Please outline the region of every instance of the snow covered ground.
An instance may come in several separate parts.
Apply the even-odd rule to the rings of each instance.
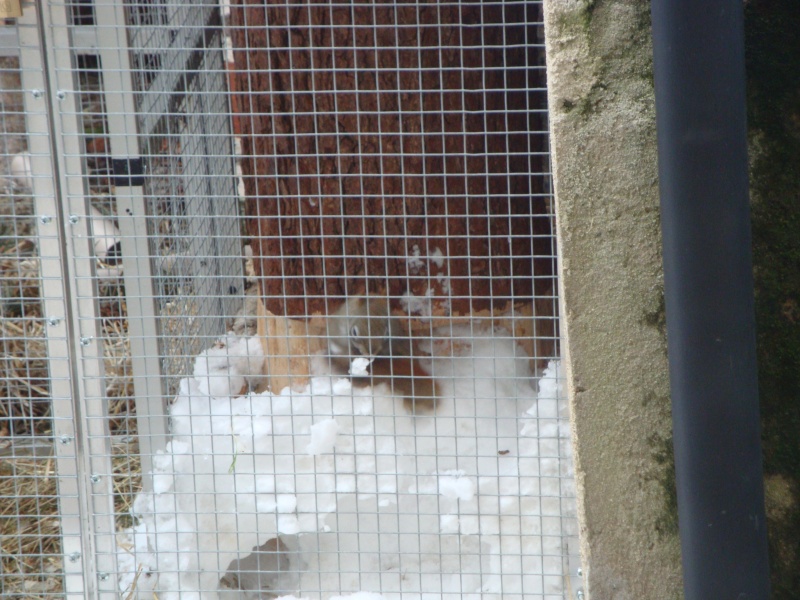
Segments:
[[[437,598],[559,599],[565,597],[577,551],[569,431],[558,363],[552,362],[538,380],[531,374],[528,358],[504,332],[464,326],[433,342],[431,366],[443,393],[435,415],[410,416],[385,384],[357,390],[346,378],[315,376],[305,389],[237,396],[261,365],[258,339],[229,337],[197,358],[194,375],[183,380],[170,410],[172,438],[165,452],[153,458],[154,490],[139,495],[132,510],[139,524],[119,536],[120,590],[139,598],[179,599],[250,598],[350,598],[354,600]]]

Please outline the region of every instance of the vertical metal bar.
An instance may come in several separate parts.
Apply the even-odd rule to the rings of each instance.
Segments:
[[[716,0],[705,2],[655,0],[652,5],[657,120],[667,322],[680,533],[682,544],[685,594],[688,600],[712,598],[769,598],[769,584],[755,348],[755,328],[748,187],[744,55],[743,6],[739,0]]]
[[[168,424],[164,402],[165,387],[161,369],[152,259],[149,242],[146,205],[141,186],[125,186],[117,185],[115,189],[118,222],[121,236],[123,268],[138,431],[139,449],[144,490],[152,490],[152,456],[167,445]],[[141,157],[133,94],[132,71],[128,48],[124,8],[121,3],[100,3],[95,5],[95,16],[98,44],[97,51],[101,61],[108,134],[111,156],[116,159],[135,159]]]
[[[23,60],[33,60],[37,51],[42,61],[41,75],[25,71],[24,87],[34,86],[43,92],[40,99],[49,118],[32,120],[29,124],[36,210],[54,219],[46,224],[40,217],[40,231],[51,243],[41,243],[44,313],[53,319],[52,331],[48,332],[48,349],[53,356],[68,357],[66,362],[52,363],[51,377],[67,381],[63,399],[53,398],[53,410],[56,420],[59,486],[65,554],[66,595],[83,598],[94,597],[102,590],[114,592],[114,580],[108,575],[115,570],[115,528],[111,455],[104,397],[102,348],[98,325],[92,247],[79,147],[79,115],[68,29],[68,17],[65,6],[38,4],[26,7],[20,25]],[[51,157],[49,178],[44,175],[47,155]],[[56,238],[45,225],[55,226]],[[39,28],[34,40],[34,25]]]
[[[46,87],[43,52],[35,6],[26,6],[22,17],[18,19],[20,50],[21,82],[24,94],[31,165],[32,188],[38,232],[41,290],[43,314],[49,325],[45,329],[52,404],[54,445],[59,499],[59,519],[61,527],[61,544],[63,556],[64,588],[67,597],[83,598],[88,588],[84,579],[86,557],[91,556],[88,536],[84,530],[80,478],[82,471],[78,465],[74,403],[74,386],[70,385],[73,357],[70,340],[73,336],[66,306],[60,218],[56,195]]]

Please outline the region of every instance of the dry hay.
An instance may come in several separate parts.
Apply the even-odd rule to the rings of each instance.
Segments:
[[[48,376],[39,291],[39,263],[32,237],[35,233],[31,198],[7,193],[0,197],[0,318],[0,421],[0,439],[12,436],[48,435],[50,431],[49,421],[50,411]]]
[[[61,575],[62,567],[60,529],[55,462],[45,446],[30,446],[26,452],[20,451],[16,457],[4,457],[0,462],[0,495],[4,500],[0,504],[0,534],[2,541],[2,569],[3,575],[0,579],[0,593],[1,597],[30,598],[61,591],[62,585]]]
[[[30,198],[11,189],[0,197],[0,301],[0,496],[0,534],[2,541],[0,592],[1,597],[38,598],[61,592],[63,585],[59,514],[53,442],[52,411],[45,330],[40,298],[40,278]],[[103,286],[99,300],[103,343],[106,395],[109,399],[108,426],[111,437],[114,498],[118,527],[129,527],[131,503],[141,488],[141,481],[124,291],[120,284]]]

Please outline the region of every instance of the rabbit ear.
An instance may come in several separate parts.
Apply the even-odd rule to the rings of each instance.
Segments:
[[[351,328],[350,333],[351,337],[356,338],[360,337],[359,336],[359,332],[358,325],[353,325]]]

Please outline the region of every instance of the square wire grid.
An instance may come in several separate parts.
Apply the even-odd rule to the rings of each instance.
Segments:
[[[2,480],[14,488],[11,545],[3,544],[3,589],[46,596],[198,597],[328,597],[351,594],[570,598],[577,563],[568,421],[558,366],[558,314],[541,9],[536,1],[386,5],[177,2],[106,2],[51,5],[17,23],[18,35],[38,38],[46,103],[18,100],[33,91],[7,78],[35,71],[35,51],[3,65],[10,111],[4,111],[3,160],[9,211],[3,230],[3,310],[15,311],[16,329],[3,335],[8,395]],[[325,356],[343,337],[330,314],[364,292],[389,295],[402,336],[412,330],[411,360],[438,385],[436,410],[416,413],[405,405],[402,366],[368,385],[331,370]],[[10,163],[28,149],[32,173],[21,184]],[[55,214],[48,230],[25,187]]]

